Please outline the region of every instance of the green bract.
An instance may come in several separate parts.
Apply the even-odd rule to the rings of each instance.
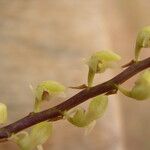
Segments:
[[[7,120],[7,106],[5,104],[1,103],[0,104],[0,124],[2,124],[6,122]]]
[[[53,95],[58,94],[62,92],[64,92],[65,88],[62,84],[58,83],[59,82],[48,80],[50,81],[44,81],[37,86],[35,96],[36,94],[36,98],[39,100],[42,100],[43,96],[44,91],[45,92],[49,93],[49,95]]]
[[[21,150],[33,150],[38,146],[44,144],[51,135],[52,133],[52,124],[48,122],[44,121],[46,122],[42,122],[34,126],[33,127],[30,133],[23,136],[22,137],[18,134],[19,135],[13,135],[15,136],[11,139],[13,140],[17,143]]]
[[[67,118],[69,122],[76,126],[80,127],[84,127],[88,125],[86,118],[86,113],[84,109],[82,108],[78,108],[73,116],[74,117],[70,117],[68,116]]]
[[[99,95],[101,96],[96,96],[98,97],[93,98],[89,105],[87,112],[82,108],[76,110],[74,115],[70,117],[71,116],[67,116],[68,121],[74,125],[78,127],[85,127],[89,126],[92,122],[96,120],[102,116],[106,109],[108,104],[108,100],[107,96]]]
[[[145,27],[138,33],[136,41],[135,52],[135,60],[138,61],[139,56],[141,48],[146,48],[150,47],[150,26],[146,26],[148,27]]]
[[[146,70],[139,78],[135,83],[135,84],[131,91],[127,91],[127,90],[119,86],[119,90],[125,95],[129,97],[133,98],[137,100],[145,100],[150,98],[150,70]]]
[[[59,82],[48,80],[50,81],[45,81],[39,84],[36,89],[35,94],[36,98],[35,103],[35,107],[34,111],[37,112],[39,111],[41,102],[48,99],[52,96],[59,94],[63,92],[64,92],[65,88],[62,84],[58,83]],[[49,98],[47,98],[48,96]]]
[[[107,68],[112,68],[113,66],[113,62],[115,62],[121,59],[121,57],[113,52],[111,51],[99,51],[101,52],[97,52],[92,55],[88,62],[89,69],[88,78],[88,86],[91,87],[92,85],[92,81],[93,83],[94,76],[96,73],[100,73],[104,72]]]
[[[101,117],[104,113],[107,107],[108,103],[108,97],[104,95],[99,95],[101,96],[97,96],[93,98],[89,105],[88,110],[86,116],[86,117],[89,122],[97,119]]]

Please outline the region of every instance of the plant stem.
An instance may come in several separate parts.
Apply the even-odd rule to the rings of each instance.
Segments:
[[[111,91],[115,89],[115,85],[114,87],[113,84],[119,85],[131,78],[131,77],[145,69],[149,68],[150,66],[150,57],[146,59],[145,59],[134,64],[133,64],[116,76],[108,81],[90,88],[85,89],[73,96],[67,100],[56,106],[52,108],[50,108],[41,112],[34,113],[34,112],[19,120],[0,129],[0,140],[2,140],[6,138],[9,138],[11,135],[23,130],[34,125],[43,121],[49,120],[50,121],[55,121],[63,118],[63,113],[61,112],[67,111],[80,104],[91,98],[101,94],[104,94]]]

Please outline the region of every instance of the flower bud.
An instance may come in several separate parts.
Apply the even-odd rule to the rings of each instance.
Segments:
[[[36,97],[35,102],[35,106],[34,110],[35,112],[39,112],[40,110],[40,106],[43,101],[48,100],[52,97],[50,96],[54,96],[64,92],[65,88],[63,85],[57,82],[49,80],[50,81],[45,81],[39,84],[36,89],[35,94]]]
[[[7,120],[7,106],[5,104],[1,103],[0,104],[0,124],[2,124],[6,122]]]
[[[68,121],[74,125],[78,127],[91,127],[92,124],[94,124],[95,120],[99,119],[104,113],[107,107],[108,103],[108,97],[106,96],[101,95],[99,96],[95,96],[97,97],[93,98],[89,105],[88,110],[87,108],[87,112],[82,108],[75,110],[75,112],[73,116],[66,115]]]
[[[36,94],[36,98],[39,100],[43,100],[44,98],[44,94],[43,96],[44,92],[46,92],[50,95],[53,95],[58,94],[62,92],[64,92],[65,88],[62,84],[58,83],[59,82],[48,80],[50,81],[44,81],[37,86],[35,96]]]
[[[150,26],[146,26],[148,27],[144,27],[141,31],[140,30],[137,36],[135,48],[135,61],[138,61],[139,55],[142,47],[143,48],[149,48],[150,46]]]
[[[43,122],[42,122],[38,124],[34,125],[30,133],[28,134],[29,133],[22,134],[22,132],[19,133],[15,135],[13,135],[11,139],[19,146],[21,150],[33,150],[38,147],[42,147],[42,146],[48,139],[51,136],[52,132],[52,123],[50,123],[45,121]]]
[[[99,51],[101,52],[97,52],[92,55],[87,64],[88,64],[89,68],[88,79],[88,86],[91,87],[92,85],[93,80],[96,73],[100,73],[104,72],[107,68],[112,68],[114,64],[113,63],[121,59],[121,57],[113,52],[111,51]]]
[[[120,86],[118,88],[123,94],[129,97],[133,98],[137,100],[145,100],[150,98],[150,70],[146,70],[139,78],[135,83],[135,84],[131,91],[129,91],[124,88]]]
[[[90,103],[88,109],[86,116],[86,118],[88,121],[89,122],[95,120],[96,120],[101,117],[104,113],[108,105],[108,96],[103,95],[99,95],[99,96],[94,97]]]
[[[144,100],[150,98],[150,70],[146,70],[135,83],[135,85],[132,89],[131,93],[131,97],[136,99],[139,100]]]

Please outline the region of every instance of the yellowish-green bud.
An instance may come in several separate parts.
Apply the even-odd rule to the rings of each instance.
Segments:
[[[96,73],[100,73],[104,72],[107,68],[112,68],[114,64],[113,63],[120,60],[121,58],[120,56],[115,53],[111,51],[103,50],[105,51],[100,51],[93,54],[90,58],[87,64],[88,64],[89,68],[88,77],[88,86],[91,87],[93,82],[94,77]]]
[[[150,98],[150,70],[146,70],[139,78],[135,83],[135,84],[131,91],[129,91],[124,88],[120,86],[118,88],[123,94],[129,97],[133,98],[137,100],[145,100]]]
[[[20,148],[22,150],[33,150],[38,147],[44,144],[48,139],[51,136],[52,132],[52,124],[48,122],[44,121],[46,122],[42,122],[34,126],[33,127],[30,133],[29,134],[27,133],[23,135],[21,134],[23,133],[17,134],[12,136],[12,140],[17,143],[17,144]]]
[[[139,100],[144,100],[150,98],[150,70],[146,70],[135,83],[135,85],[132,89],[131,93],[131,97],[136,99]]]
[[[0,104],[0,124],[6,123],[7,119],[7,106],[5,104],[1,103]]]
[[[62,84],[58,83],[59,82],[48,80],[50,81],[45,81],[39,84],[36,89],[35,94],[36,97],[34,111],[36,112],[40,111],[40,106],[43,101],[48,100],[53,96],[55,96],[59,94],[64,92],[65,88]]]
[[[149,26],[142,28],[141,31],[140,30],[137,36],[135,48],[135,61],[138,61],[139,55],[142,47],[143,48],[149,48],[150,46],[150,26]]]
[[[46,92],[50,95],[53,95],[58,94],[62,92],[64,92],[65,88],[62,84],[58,83],[59,82],[48,80],[50,81],[44,81],[37,86],[35,96],[36,94],[36,98],[39,100],[43,100],[43,96],[44,92]]]
[[[88,124],[86,120],[86,114],[84,109],[82,108],[78,108],[73,116],[73,117],[68,116],[67,118],[69,122],[78,127],[84,127],[88,125]]]
[[[104,113],[108,105],[108,96],[103,95],[99,95],[99,96],[94,97],[90,103],[88,109],[86,116],[86,118],[88,121],[89,122],[95,120],[96,120],[101,117]]]
[[[95,120],[96,120],[101,117],[104,113],[106,109],[108,104],[108,100],[107,96],[99,95],[101,96],[98,96],[92,99],[92,100],[89,105],[87,112],[82,108],[75,110],[75,112],[73,116],[66,115],[69,122],[78,127],[86,127],[91,129],[91,128],[94,124]]]

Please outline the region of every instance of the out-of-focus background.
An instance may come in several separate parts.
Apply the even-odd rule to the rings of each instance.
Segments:
[[[9,109],[9,122],[13,122],[31,112],[33,107],[33,95],[29,87],[30,83],[35,87],[40,82],[44,80],[55,80],[60,82],[66,86],[75,86],[86,82],[87,71],[87,67],[84,63],[83,58],[89,57],[93,52],[104,49],[110,49],[123,56],[120,65],[125,63],[132,59],[134,55],[134,46],[137,33],[140,28],[150,24],[150,0],[59,0],[0,0],[0,101],[6,103]],[[109,106],[105,114],[97,123],[93,131],[87,136],[84,135],[84,130],[76,128],[65,121],[59,121],[55,123],[53,136],[44,146],[45,150],[95,150],[150,150],[150,121],[149,117],[150,111],[150,101],[139,102],[125,97],[119,93],[119,96],[110,96]],[[118,68],[116,71],[108,71],[106,74],[96,77],[96,83],[102,82],[120,72]],[[9,142],[5,143],[0,143],[0,150],[18,150],[18,148],[14,143]],[[67,90],[66,98],[56,100],[55,104],[64,100],[77,92],[74,90]],[[133,82],[136,78],[132,78],[123,85],[127,87],[132,86]],[[143,50],[142,59],[150,54],[148,50]],[[48,105],[51,106],[50,102]]]

